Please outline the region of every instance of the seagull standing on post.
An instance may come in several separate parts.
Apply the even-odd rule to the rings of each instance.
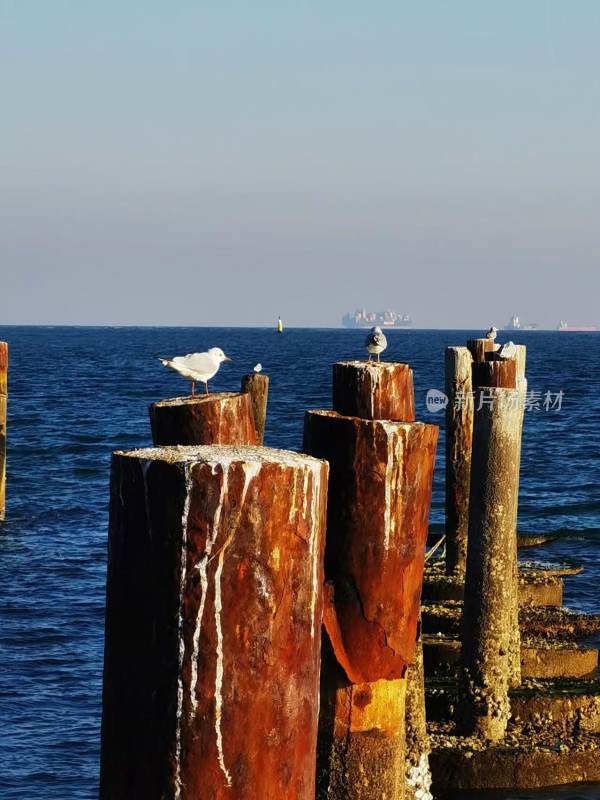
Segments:
[[[169,359],[160,358],[161,363],[177,372],[192,382],[192,397],[195,397],[195,383],[198,381],[205,383],[206,394],[209,395],[208,385],[208,381],[214,377],[218,371],[221,363],[227,361],[231,361],[231,359],[225,355],[222,349],[217,347],[213,347],[206,352],[198,353],[194,353]]]
[[[495,326],[491,326],[486,333],[486,339],[493,341],[496,339],[497,334],[498,330]]]
[[[515,357],[517,353],[517,347],[511,340],[499,346],[496,352],[497,357],[502,360],[506,360],[511,359]]]
[[[365,345],[369,353],[369,361],[371,361],[371,356],[376,354],[378,363],[380,360],[380,355],[387,347],[387,340],[380,327],[375,325],[370,331],[365,340]]]

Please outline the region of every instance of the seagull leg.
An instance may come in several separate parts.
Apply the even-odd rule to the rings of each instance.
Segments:
[[[380,362],[380,353],[377,353],[377,360],[379,364]]]
[[[206,395],[209,395],[208,384],[205,380],[205,383]]]
[[[192,381],[191,387],[191,397],[194,398],[195,396],[195,381]]]

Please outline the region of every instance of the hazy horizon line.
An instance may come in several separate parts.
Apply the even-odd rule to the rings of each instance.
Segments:
[[[0,323],[0,329],[17,328],[125,328],[133,329],[140,328],[155,329],[159,328],[202,329],[227,329],[272,330],[277,333],[276,325],[245,325],[227,324],[211,325],[156,323],[56,323]],[[477,325],[454,327],[456,326],[424,326],[412,325],[404,327],[384,327],[385,332],[438,331],[474,331],[483,330],[485,326]],[[324,325],[306,324],[304,325],[286,325],[285,330],[337,330],[358,331],[368,330],[371,326],[349,327],[342,325]],[[518,333],[560,332],[557,327],[540,327],[534,329],[520,328],[515,329],[499,327],[498,331]],[[600,331],[569,331],[572,332],[600,332]],[[591,326],[596,323],[584,323]]]

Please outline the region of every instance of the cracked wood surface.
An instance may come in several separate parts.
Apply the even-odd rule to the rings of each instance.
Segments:
[[[330,470],[325,568],[329,585],[324,622],[337,655],[352,682],[365,682],[402,677],[413,656],[419,612],[425,547],[438,428],[432,425],[363,420],[326,411],[308,411],[305,418],[304,450],[329,462]]]

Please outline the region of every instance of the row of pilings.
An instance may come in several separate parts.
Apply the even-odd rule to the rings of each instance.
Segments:
[[[333,411],[306,412],[303,455],[263,448],[269,376],[256,373],[243,378],[242,392],[158,402],[149,408],[155,449],[114,454],[112,467],[102,757],[102,797],[259,797],[388,798],[429,797],[421,644],[417,633],[437,428],[415,422],[412,373],[408,365],[344,362],[333,366]],[[499,360],[489,339],[446,350],[446,571],[465,581],[457,729],[494,743],[502,740],[510,715],[508,691],[520,683],[516,526],[526,349],[520,346],[512,359]],[[0,518],[4,517],[8,346],[0,342]],[[314,751],[319,755],[315,783]]]
[[[263,414],[267,395],[229,394],[156,403],[150,410],[155,448],[114,454],[112,462],[100,794],[104,800],[219,798],[366,800],[402,800],[406,787],[419,787],[420,753],[410,764],[407,782],[405,755],[405,702],[415,713],[408,740],[420,748],[419,719],[424,718],[422,680],[412,678],[407,694],[407,669],[414,659],[437,434],[437,427],[415,422],[412,372],[407,365],[346,362],[334,366],[333,410],[306,412],[303,454],[258,446],[257,419]]]

